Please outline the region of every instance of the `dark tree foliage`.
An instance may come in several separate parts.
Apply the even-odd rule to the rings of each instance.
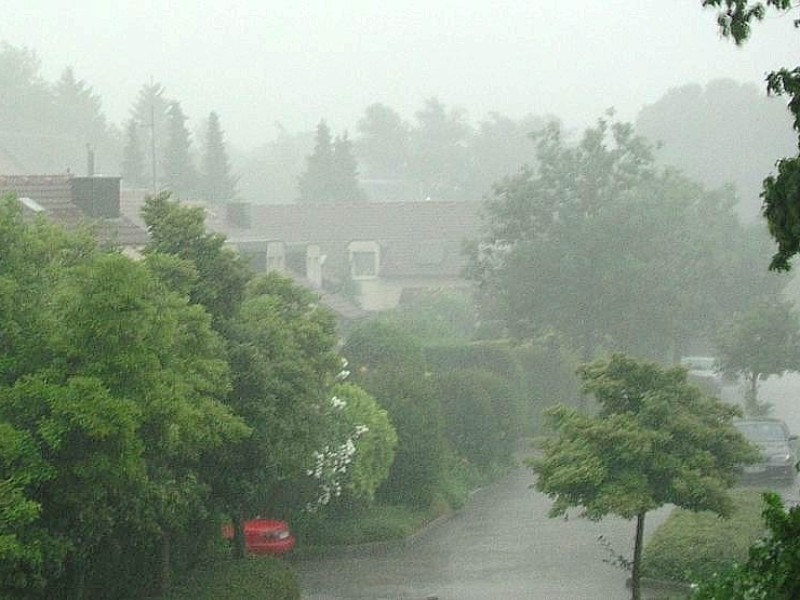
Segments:
[[[189,198],[196,192],[198,177],[191,155],[191,143],[190,134],[186,126],[186,118],[178,101],[174,101],[169,104],[167,112],[167,126],[163,160],[163,182],[165,187],[178,197],[183,198]]]
[[[800,553],[797,548],[800,537],[800,506],[794,506],[786,509],[779,495],[773,492],[764,494],[764,505],[763,518],[769,534],[750,548],[748,560],[744,563],[703,583],[692,598],[696,600],[794,600],[800,597]]]
[[[762,194],[763,204],[762,211],[768,222],[770,232],[778,245],[778,251],[773,255],[770,270],[787,271],[791,269],[791,259],[800,252],[800,155],[780,159],[777,163],[778,172],[765,178]],[[751,35],[751,23],[765,19],[768,10],[772,9],[780,13],[787,13],[795,7],[791,0],[767,0],[763,2],[748,0],[703,0],[702,6],[718,8],[718,25],[722,34],[733,39],[737,45],[743,44]],[[793,117],[793,129],[800,135],[800,66],[780,69],[767,74],[767,93],[789,97],[788,108]],[[800,19],[795,19],[794,26],[800,26]],[[800,137],[797,144],[800,148]]]
[[[332,138],[330,130],[324,120],[317,125],[314,151],[307,159],[307,168],[298,180],[299,203],[356,202],[364,200],[365,196],[358,183],[357,174],[357,164],[352,152],[352,145],[346,134]]]
[[[216,204],[232,201],[236,198],[236,178],[232,175],[230,163],[219,118],[216,112],[210,112],[208,119],[203,160],[201,196],[208,202]]]

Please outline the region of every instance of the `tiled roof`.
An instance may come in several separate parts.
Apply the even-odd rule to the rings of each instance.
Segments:
[[[465,240],[477,238],[480,230],[479,203],[471,202],[420,201],[375,203],[331,204],[249,205],[248,212],[249,227],[238,227],[226,221],[224,207],[210,209],[207,222],[209,227],[224,234],[230,241],[261,240],[283,241],[287,246],[317,244],[330,261],[346,260],[347,246],[351,241],[377,241],[381,249],[381,273],[386,276],[404,277],[409,276],[458,276],[464,265],[463,244]]]
[[[11,192],[19,198],[29,198],[41,207],[47,219],[69,230],[73,230],[87,226],[93,229],[99,242],[105,245],[125,247],[137,247],[144,246],[148,240],[147,232],[136,225],[129,219],[123,216],[112,218],[92,218],[84,213],[72,200],[71,174],[61,174],[57,175],[0,175],[0,196]],[[33,213],[30,207],[23,204],[25,213]]]

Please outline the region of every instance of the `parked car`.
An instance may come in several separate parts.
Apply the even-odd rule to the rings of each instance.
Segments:
[[[752,418],[736,421],[735,425],[745,438],[759,448],[762,454],[761,460],[743,468],[743,475],[751,477],[776,478],[793,482],[797,473],[796,463],[797,435],[791,434],[786,424],[782,420],[769,418]]]
[[[260,555],[282,555],[288,553],[294,548],[296,540],[292,534],[287,523],[280,520],[254,519],[243,523],[246,547],[249,554]],[[223,530],[223,536],[232,542],[234,534],[232,525],[224,525]]]

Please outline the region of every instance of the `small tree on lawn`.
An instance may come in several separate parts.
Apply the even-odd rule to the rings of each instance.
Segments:
[[[789,371],[796,371],[800,366],[800,321],[797,314],[789,303],[772,301],[760,304],[734,319],[730,326],[721,333],[717,344],[718,358],[722,372],[730,376],[743,376],[747,385],[745,396],[745,406],[747,414],[758,415],[766,413],[770,408],[766,405],[759,403],[757,395],[759,381],[765,380],[771,376],[780,376]]]
[[[599,405],[597,416],[590,416],[563,406],[556,406],[548,412],[556,435],[541,442],[542,456],[528,461],[537,476],[535,487],[554,499],[551,516],[564,515],[570,507],[582,507],[582,516],[596,520],[610,514],[636,520],[632,573],[632,599],[640,600],[640,570],[645,516],[647,512],[669,503],[692,510],[711,510],[724,516],[731,510],[731,501],[726,490],[734,483],[737,465],[755,460],[754,451],[731,423],[738,410],[704,394],[687,382],[686,371],[680,368],[664,369],[652,363],[639,362],[623,355],[616,355],[606,361],[596,361],[579,368],[584,393],[593,394]]]

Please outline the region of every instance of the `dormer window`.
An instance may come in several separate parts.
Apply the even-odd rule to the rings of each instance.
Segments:
[[[348,251],[351,277],[354,279],[369,279],[377,277],[379,273],[380,255],[380,249],[378,243],[374,241],[353,241],[348,246]]]

